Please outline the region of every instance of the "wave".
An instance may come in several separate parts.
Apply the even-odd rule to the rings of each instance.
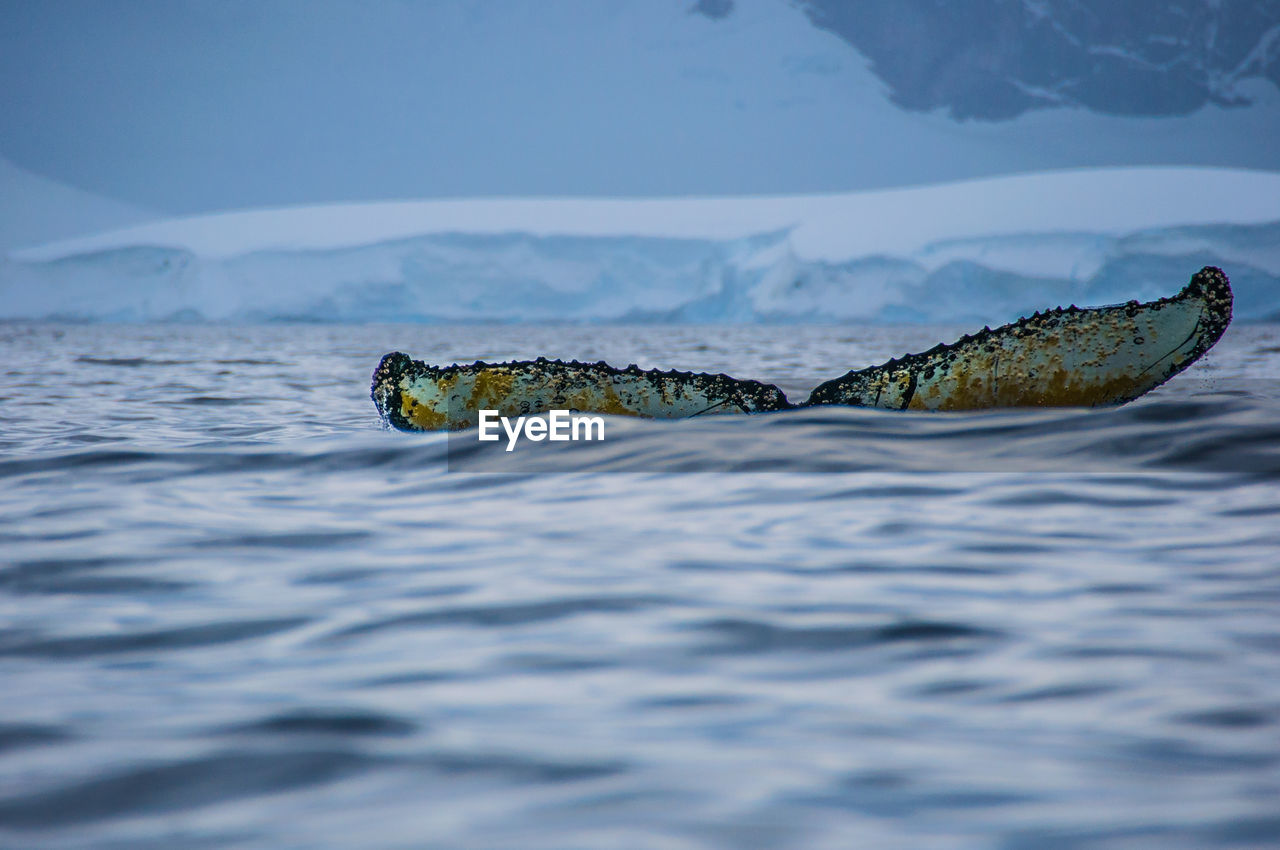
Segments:
[[[211,448],[181,445],[166,449],[85,448],[0,461],[0,478],[16,486],[52,475],[90,473],[127,482],[242,473],[328,476],[382,469],[420,469],[428,482],[451,472],[499,473],[503,477],[550,473],[861,472],[1167,472],[1222,473],[1268,479],[1280,478],[1280,426],[1275,419],[1277,388],[1255,380],[1247,390],[1219,387],[1177,398],[1146,400],[1116,409],[1016,409],[962,413],[915,413],[828,406],[762,414],[665,421],[606,416],[606,440],[558,443],[521,441],[508,453],[505,442],[479,442],[475,430],[429,434],[373,433],[259,445],[233,444]],[[272,538],[235,539],[226,546],[323,546],[346,543],[345,538],[317,531],[279,541]],[[469,487],[467,475],[450,484]],[[1054,493],[1039,496],[1052,502]]]

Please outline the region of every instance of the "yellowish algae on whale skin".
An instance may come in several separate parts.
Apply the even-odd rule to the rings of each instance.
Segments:
[[[655,418],[684,418],[708,414],[753,413],[829,404],[905,410],[970,410],[1003,407],[1107,406],[1124,403],[1150,391],[1190,365],[1216,343],[1231,320],[1232,294],[1227,277],[1219,268],[1205,267],[1177,295],[1156,301],[1097,308],[1058,308],[875,367],[853,371],[817,387],[803,405],[792,405],[778,388],[760,382],[708,374],[612,367],[605,363],[547,360],[432,366],[395,351],[383,357],[374,373],[371,395],[383,420],[396,429],[415,431],[458,430],[476,426],[481,408],[510,417],[543,413],[553,409]]]

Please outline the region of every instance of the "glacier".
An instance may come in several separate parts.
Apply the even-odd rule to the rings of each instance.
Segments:
[[[1049,306],[1105,304],[1170,295],[1203,265],[1221,265],[1233,279],[1239,320],[1280,320],[1280,174],[1210,169],[1096,169],[837,195],[741,198],[617,200],[532,199],[393,202],[247,211],[178,219],[13,252],[0,262],[0,319],[92,321],[541,322],[906,322],[998,324]]]

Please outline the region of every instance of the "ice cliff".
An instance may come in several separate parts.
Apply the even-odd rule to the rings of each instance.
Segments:
[[[483,321],[866,322],[955,322],[995,324],[1056,304],[1094,305],[1174,293],[1201,265],[1220,265],[1233,277],[1238,319],[1280,319],[1280,174],[1189,169],[1099,169],[840,195],[769,198],[605,201],[547,200],[405,202],[254,211],[176,220],[16,252],[0,265],[0,319],[429,322]]]

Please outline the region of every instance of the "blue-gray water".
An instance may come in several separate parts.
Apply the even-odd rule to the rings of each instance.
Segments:
[[[956,336],[957,328],[653,327],[60,326],[0,325],[0,846],[159,848],[1100,848],[1273,847],[1280,843],[1280,426],[1280,326],[1235,326],[1207,359],[1146,399],[1119,410],[926,415],[834,410],[674,422],[609,421],[606,443],[514,460],[441,437],[381,431],[367,393],[379,356],[393,348],[438,361],[555,355],[730,373],[775,381],[795,397],[840,372]]]

